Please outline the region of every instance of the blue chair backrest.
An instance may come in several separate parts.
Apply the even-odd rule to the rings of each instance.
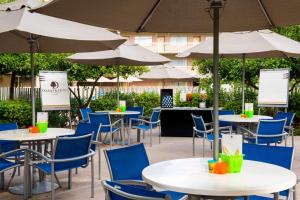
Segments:
[[[258,124],[257,130],[257,134],[260,135],[278,135],[283,133],[284,131],[285,121],[287,120],[283,119],[280,119],[276,120],[260,120]],[[258,143],[260,144],[265,143],[267,144],[280,142],[282,140],[282,136],[278,136],[280,137],[269,137],[267,138],[263,137],[259,137],[258,139]]]
[[[15,141],[2,140],[1,142],[0,140],[0,153],[6,152],[14,150],[18,148],[18,143]],[[0,124],[0,131],[13,130],[19,129],[18,128],[17,123],[13,122],[11,123],[4,123]]]
[[[17,123],[13,122],[14,123],[4,123],[0,124],[0,131],[11,130],[19,129],[18,128]]]
[[[219,115],[233,115],[236,113],[232,110],[219,110]],[[232,126],[232,123],[230,122],[223,121],[219,121],[219,126],[222,127],[228,126]]]
[[[199,116],[192,114],[192,116],[195,128],[200,131],[204,131],[203,132],[207,131],[205,123],[202,117],[203,116]],[[196,134],[201,137],[205,136],[204,135],[203,133],[197,132]]]
[[[292,147],[274,146],[258,145],[254,144],[244,143],[243,146],[243,154],[245,155],[244,159],[249,160],[264,162],[280,166],[290,170],[291,168],[292,170],[292,165],[294,153],[294,148]],[[288,191],[284,191],[279,194],[286,196],[288,195]]]
[[[136,144],[138,145],[134,145],[126,147],[110,150],[106,150],[104,151],[109,168],[112,181],[113,180],[142,180],[142,171],[145,167],[149,166],[149,162],[148,157],[146,153],[145,148],[143,144]]]
[[[91,108],[87,107],[88,108],[80,108],[81,116],[82,114],[82,119],[85,121],[89,121],[89,113],[92,113],[93,112]]]
[[[87,134],[89,135],[85,135],[76,137],[59,137],[56,139],[54,153],[54,159],[65,159],[78,157],[83,156],[89,154],[90,146],[91,144],[92,134]],[[60,162],[54,164],[55,171],[70,169],[76,168],[88,165],[88,158],[83,158],[85,159],[74,160],[76,161]]]
[[[125,122],[128,123],[129,123],[130,119],[139,118],[139,117],[144,115],[144,107],[140,106],[136,106],[138,107],[127,107],[126,110],[129,111],[136,111],[140,112],[140,114],[136,114],[126,115],[125,118]],[[135,123],[134,121],[131,123]]]
[[[105,190],[107,190],[108,199],[111,200],[130,200],[134,199],[145,200],[149,199],[158,200],[162,200],[166,199],[167,195],[163,193],[144,189],[128,185],[121,184],[116,182],[108,181],[103,181],[102,183]]]
[[[160,117],[161,110],[155,109],[154,109],[152,113],[150,118],[150,122],[158,122]],[[152,129],[153,128],[157,127],[158,123],[153,123],[152,125]]]
[[[286,119],[286,126],[291,126],[294,118],[295,114],[291,112],[277,112],[276,117],[274,118],[279,119]]]
[[[100,131],[101,132],[110,132],[111,121],[110,116],[107,112],[99,112],[97,113],[91,113],[89,114],[92,130],[95,132],[99,132],[99,129]],[[99,127],[100,123],[101,124],[100,130],[99,128]]]
[[[93,132],[91,127],[91,123],[86,121],[82,121],[80,122],[79,122],[77,126],[75,131],[75,135],[73,136],[79,136],[83,135],[90,134]]]

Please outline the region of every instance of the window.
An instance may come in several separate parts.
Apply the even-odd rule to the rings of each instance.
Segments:
[[[181,59],[173,59],[170,63],[166,64],[169,66],[176,67],[184,67],[182,66],[186,67],[187,65],[187,59],[183,59],[185,58]]]
[[[175,46],[176,45],[187,45],[187,37],[183,36],[178,36],[180,37],[170,37],[170,44]]]
[[[142,46],[152,46],[152,36],[135,36],[135,43]]]

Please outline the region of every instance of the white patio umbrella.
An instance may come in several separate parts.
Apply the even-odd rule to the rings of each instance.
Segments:
[[[278,27],[300,23],[300,14],[299,10],[300,4],[300,0],[255,0],[174,0],[89,0],[88,2],[80,0],[53,0],[44,4],[39,7],[33,7],[33,10],[51,15],[95,25],[99,25],[111,28],[133,32],[180,33],[206,33],[213,32],[214,41],[213,72],[214,102],[213,100],[214,116],[214,158],[218,159],[219,143],[218,137],[219,131],[218,115],[219,105],[219,87],[220,87],[218,74],[219,58],[219,31],[242,31],[255,30]]]
[[[68,58],[71,62],[83,64],[95,65],[110,66],[118,66],[122,65],[131,66],[137,66],[156,65],[160,65],[171,61],[167,58],[151,51],[136,44],[134,44],[127,42],[118,47],[117,49],[113,50],[93,52],[81,53],[77,53],[70,56]],[[119,103],[119,69],[117,72],[117,99]]]
[[[221,58],[241,58],[243,61],[242,86],[242,111],[244,114],[245,92],[245,58],[259,58],[300,57],[300,42],[298,42],[269,30],[261,30],[259,31],[242,32],[226,33],[221,33],[220,38],[219,51]],[[203,58],[211,58],[213,54],[213,39],[209,38],[207,41],[201,42],[197,45],[188,49],[181,53],[176,56],[178,57]]]
[[[160,66],[152,66],[149,71],[139,76],[140,79],[145,80],[161,80],[164,87],[165,80],[192,80],[197,79],[200,77],[198,75],[190,73],[184,70],[182,70],[176,67],[166,66],[167,65],[162,65]]]
[[[31,87],[32,103],[32,125],[35,125],[35,98],[34,89],[35,85],[34,74],[34,52],[44,52],[51,53],[85,51],[90,51],[114,49],[125,41],[122,37],[110,32],[105,29],[70,21],[35,13],[31,13],[25,8],[13,11],[0,11],[0,52],[11,53],[30,53],[32,83]]]
[[[126,83],[139,82],[144,81],[138,78],[133,76],[129,76],[128,78],[120,77],[119,80],[120,83]],[[113,80],[112,78],[112,82],[118,83],[116,82],[118,82],[118,78],[114,78]]]
[[[99,78],[97,82],[98,83],[110,83],[114,81],[103,76]],[[87,79],[87,82],[95,82],[95,80],[93,79]]]

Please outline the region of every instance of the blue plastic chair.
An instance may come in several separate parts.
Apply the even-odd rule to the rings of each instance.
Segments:
[[[150,130],[150,146],[152,146],[152,130],[157,127],[159,128],[159,142],[160,144],[161,136],[161,131],[160,120],[160,116],[161,110],[157,109],[154,109],[149,119],[149,120],[137,118],[131,118],[130,121],[131,126],[129,127],[132,129],[136,128],[137,130],[137,134],[139,134],[139,131],[142,131],[144,135],[146,131]],[[134,121],[139,122],[139,124],[137,125],[133,125],[132,122]]]
[[[76,128],[75,133],[75,134],[69,137],[74,137],[90,134],[94,135],[93,136],[92,140],[91,149],[94,151],[96,151],[96,146],[98,146],[98,162],[99,160],[98,167],[99,165],[98,178],[100,181],[101,177],[101,144],[102,144],[99,140],[99,136],[101,124],[98,124],[97,119],[97,117],[93,115],[91,115],[90,118],[90,122],[84,121],[79,122]]]
[[[232,110],[219,110],[219,115],[233,115],[236,113]],[[231,122],[223,121],[219,121],[219,127],[225,127],[232,126],[232,123]]]
[[[292,165],[294,153],[294,148],[292,147],[272,146],[260,145],[245,143],[243,145],[243,154],[245,155],[244,159],[249,160],[264,162],[280,166],[290,170],[292,169]],[[274,198],[270,198],[258,196],[250,196],[249,198],[252,200],[270,200]],[[288,198],[290,194],[290,190],[286,190],[279,193],[279,195]]]
[[[137,111],[141,113],[139,114],[134,114],[126,115],[125,118],[125,122],[129,127],[130,119],[134,119],[143,117],[144,113],[144,107],[140,106],[136,106],[138,107],[127,107],[126,110],[129,111]],[[134,120],[131,121],[132,125],[138,125],[138,121]]]
[[[204,153],[205,145],[205,140],[209,141],[211,144],[212,145],[213,140],[214,142],[214,135],[213,133],[214,129],[207,129],[208,126],[211,126],[211,123],[205,123],[202,117],[203,116],[199,116],[192,114],[193,122],[194,122],[193,133],[193,156],[195,156],[195,138],[198,137],[203,139],[203,144],[202,153],[204,158],[205,151]],[[226,130],[226,128],[231,135],[232,128],[231,130],[231,126],[227,127],[220,127],[220,130]],[[223,138],[222,137],[222,134],[219,134],[219,139]]]
[[[89,163],[89,159],[91,159],[91,195],[93,199],[94,193],[94,165],[93,156],[95,153],[91,148],[92,134],[85,135],[76,137],[60,137],[56,138],[52,157],[47,157],[40,153],[29,149],[27,150],[33,153],[39,155],[37,156],[41,158],[46,162],[37,164],[36,167],[42,171],[47,175],[51,175],[51,199],[55,200],[54,199],[54,176],[57,180],[57,182],[60,186],[60,184],[56,176],[57,172],[65,171],[69,171],[69,179],[68,184],[71,189],[71,180],[72,170],[81,167],[87,167]]]
[[[287,132],[292,136],[292,146],[294,146],[294,135],[293,122],[295,115],[295,113],[289,112],[277,112],[275,119],[286,119],[285,130]]]
[[[19,143],[16,141],[0,140],[0,153],[2,153],[14,150],[20,147]],[[17,123],[13,122],[14,123],[6,123],[0,124],[0,131],[13,130],[19,129],[18,128]]]
[[[148,199],[155,200],[178,200],[183,199],[182,195],[177,196],[173,196],[167,193],[162,192],[152,191],[141,188],[136,187],[129,185],[122,184],[117,182],[109,181],[102,181],[102,184],[105,191],[106,197],[106,199],[113,200],[137,200],[135,199],[144,200],[150,200]]]
[[[144,144],[140,143],[142,144],[138,144],[111,150],[104,150],[104,152],[108,166],[112,182],[113,181],[117,181],[121,183],[127,184],[141,188],[145,188],[149,187],[142,179],[142,173],[143,169],[150,165],[148,158],[144,145]],[[182,197],[185,194],[170,191],[166,191],[163,193],[167,193],[174,197],[173,199],[179,199],[178,196]]]
[[[120,132],[121,122],[122,119],[120,119],[116,121],[113,123],[111,123],[111,119],[109,114],[106,112],[99,112],[97,113],[90,113],[89,116],[91,124],[91,128],[95,133],[106,133],[105,138],[104,137],[103,142],[107,137],[108,134],[110,134],[110,148],[112,148],[112,144],[114,141],[113,133],[114,134]],[[101,136],[101,134],[100,134],[99,138],[101,142],[102,141]],[[101,126],[98,125],[102,124],[101,125]]]
[[[13,161],[6,159],[8,157],[12,155],[13,154],[24,154],[24,150],[20,149],[15,149],[11,151],[10,151],[0,154],[0,189],[4,189],[4,182],[5,178],[4,176],[4,172],[10,170],[10,169],[14,169],[14,171],[8,183],[7,188],[10,186],[12,180],[13,180],[16,170],[16,168],[21,166],[21,163],[17,160]]]
[[[286,119],[279,119],[275,120],[259,120],[256,133],[253,132],[243,127],[241,127],[241,131],[243,131],[249,134],[249,137],[245,137],[245,141],[246,139],[249,143],[262,144],[266,144],[268,145],[281,143],[284,139],[285,141],[285,146],[286,144],[286,140],[288,133],[284,131],[284,127],[286,122]]]
[[[89,113],[93,113],[92,109],[88,107],[86,108],[80,108],[80,111],[82,118],[83,121],[89,121]]]

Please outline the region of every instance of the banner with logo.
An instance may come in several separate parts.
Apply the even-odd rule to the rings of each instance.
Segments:
[[[42,108],[43,111],[52,110],[70,110],[70,92],[68,87],[67,72],[63,71],[41,71],[39,72],[40,80],[40,94],[41,98]]]

